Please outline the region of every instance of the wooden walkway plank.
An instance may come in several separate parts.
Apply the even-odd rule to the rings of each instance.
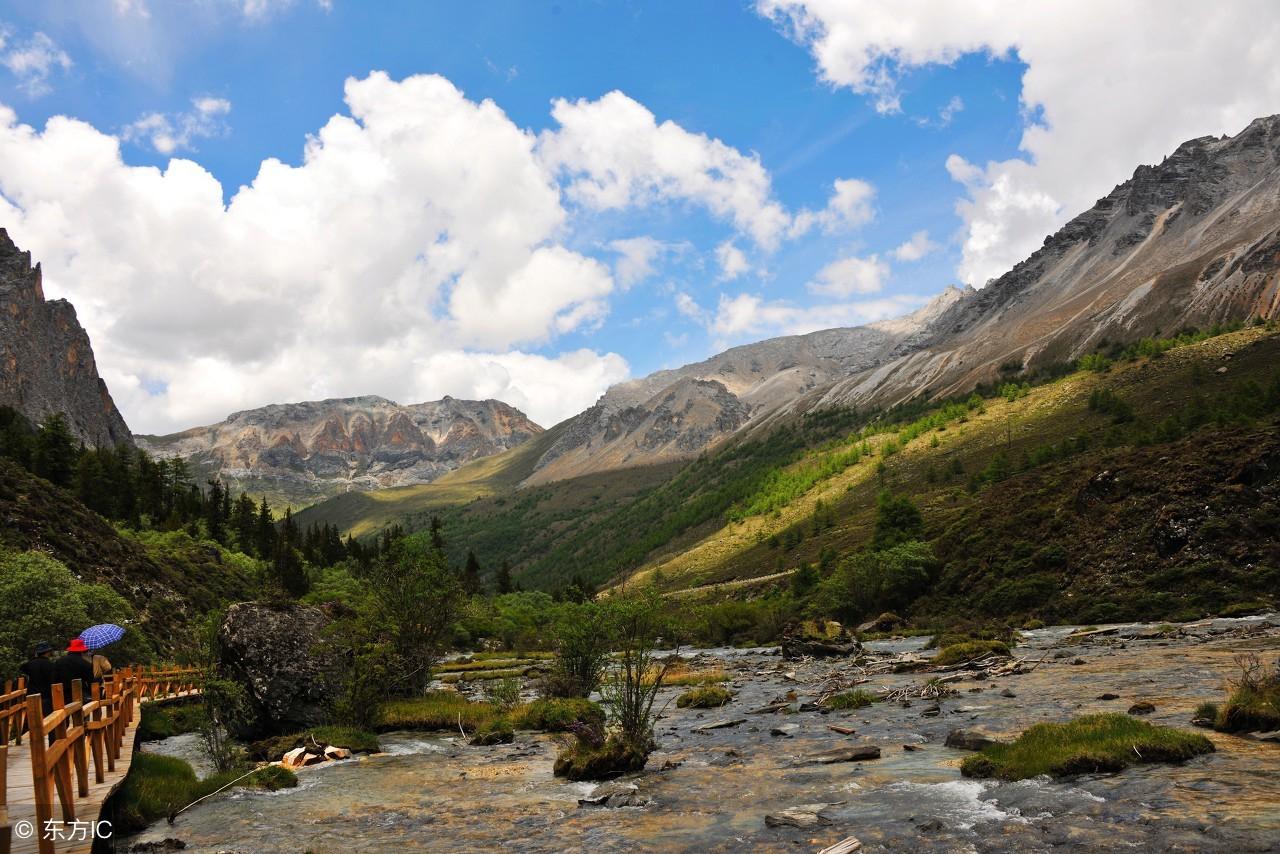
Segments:
[[[27,697],[25,717],[31,731],[22,735],[21,743],[2,745],[16,734],[6,727],[0,742],[0,768],[4,769],[0,798],[0,854],[90,854],[94,839],[71,838],[73,826],[64,825],[62,838],[41,841],[36,832],[41,826],[40,814],[58,820],[99,821],[104,803],[126,778],[133,756],[142,703],[198,696],[197,672],[186,668],[149,671],[125,670],[107,686],[106,696],[100,696],[96,686],[91,700],[76,699],[64,709],[60,686],[55,686],[53,714],[41,718],[40,697]],[[46,722],[58,736],[53,745],[47,745]],[[40,736],[33,752],[32,732]],[[4,724],[17,717],[12,715],[0,719]],[[4,833],[6,811],[9,834]],[[40,769],[47,769],[42,783]],[[4,697],[11,700],[12,692],[6,691]],[[40,798],[42,785],[48,793]]]

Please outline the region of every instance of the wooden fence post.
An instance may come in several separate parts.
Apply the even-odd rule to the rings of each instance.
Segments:
[[[104,758],[102,737],[103,733],[103,727],[106,723],[103,716],[103,689],[106,685],[95,683],[92,687],[92,696],[93,706],[90,718],[86,725],[89,729],[88,738],[93,760],[95,783],[102,784],[105,780]]]
[[[89,793],[87,744],[84,712],[85,688],[81,680],[77,679],[72,683],[72,694],[74,710],[71,716],[69,729],[67,750],[72,754],[72,762],[75,770],[79,797],[87,798]]]
[[[74,796],[71,787],[72,778],[70,757],[68,753],[66,715],[61,715],[53,728],[54,741],[49,750],[55,754],[51,771],[62,808],[63,818],[66,822],[75,821]],[[63,685],[55,684],[52,688],[54,714],[64,710]]]
[[[46,735],[44,731],[43,721],[42,698],[38,695],[32,695],[27,697],[27,712],[30,754],[31,753],[36,823],[35,831],[40,854],[53,854],[54,848],[52,838],[47,838],[46,829],[52,818],[53,785],[48,770],[46,755]],[[60,686],[54,686],[59,689],[57,695],[60,700]]]

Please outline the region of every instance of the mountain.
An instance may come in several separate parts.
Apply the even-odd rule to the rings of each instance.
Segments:
[[[377,396],[273,405],[235,413],[222,422],[165,436],[137,436],[138,446],[159,457],[184,456],[200,476],[218,476],[235,488],[301,505],[336,494],[429,482],[471,460],[499,453],[544,431],[517,409],[497,400],[469,401],[446,397],[439,401],[404,406]]]
[[[1255,316],[1274,317],[1280,306],[1280,115],[1257,119],[1235,137],[1205,137],[1185,142],[1159,165],[1138,167],[1132,177],[1046,239],[1042,248],[1001,277],[957,300],[920,335],[907,338],[884,364],[851,375],[810,396],[799,408],[841,405],[893,404],[920,395],[934,397],[958,394],[1005,371],[1043,367],[1148,336]]]
[[[99,377],[89,337],[78,321],[74,307],[65,300],[45,300],[40,265],[32,266],[30,253],[18,250],[5,229],[0,228],[0,405],[10,406],[38,426],[53,414],[63,413],[74,436],[87,445],[101,447],[130,443],[133,439],[103,380]]]
[[[526,483],[538,484],[598,471],[691,458],[767,413],[882,361],[914,336],[919,334],[964,298],[967,292],[951,286],[912,315],[859,327],[830,329],[803,335],[781,337],[736,347],[701,362],[612,386],[594,406],[561,425],[560,436],[542,455]]]

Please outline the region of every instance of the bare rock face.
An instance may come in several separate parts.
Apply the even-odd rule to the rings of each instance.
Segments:
[[[366,490],[429,482],[469,461],[509,449],[544,431],[517,409],[497,400],[469,401],[446,397],[439,401],[403,406],[379,396],[362,397],[276,405],[235,413],[221,423],[166,436],[137,436],[139,446],[158,456],[186,457],[201,476],[218,476],[234,488],[304,503],[351,490]]]
[[[18,250],[4,229],[0,227],[0,405],[10,405],[37,426],[56,413],[63,414],[73,434],[88,446],[106,447],[130,443],[133,439],[103,380],[99,377],[88,335],[79,324],[74,307],[65,300],[45,300],[40,265],[32,266],[30,253]]]
[[[299,605],[276,606],[254,603],[240,603],[230,606],[218,633],[221,665],[230,676],[245,686],[256,717],[246,735],[296,730],[323,723],[327,706],[331,663],[315,652],[321,630],[330,620],[321,608]]]

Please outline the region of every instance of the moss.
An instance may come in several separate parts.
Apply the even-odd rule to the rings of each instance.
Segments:
[[[469,744],[483,746],[510,743],[514,740],[514,732],[511,722],[505,718],[495,718],[477,727],[469,740]]]
[[[1014,743],[992,745],[962,762],[961,771],[967,777],[995,777],[1007,780],[1019,780],[1047,774],[1056,778],[1088,773],[1116,772],[1134,764],[1161,762],[1179,762],[1214,750],[1213,744],[1204,736],[1168,727],[1158,726],[1121,714],[1111,713],[1085,716],[1065,723],[1039,724],[1028,729]]]
[[[171,814],[200,798],[213,793],[245,774],[243,770],[220,773],[199,781],[189,763],[175,757],[139,752],[133,757],[129,771],[119,792],[114,797],[116,831],[135,831]],[[297,778],[290,770],[277,766],[267,766],[257,770],[234,785],[241,787],[254,787],[272,791],[297,786]]]
[[[943,647],[931,662],[936,666],[948,666],[978,659],[994,655],[1007,657],[1011,654],[1008,646],[1004,641],[994,640],[975,640],[951,644]]]
[[[197,702],[183,703],[149,703],[143,706],[136,739],[140,742],[159,740],[181,734],[199,731],[205,719],[205,713],[203,705]]]
[[[578,723],[602,728],[605,720],[605,712],[599,705],[586,699],[574,698],[543,698],[517,708],[512,714],[512,723],[516,728],[552,732],[562,732],[569,731]]]
[[[642,770],[647,762],[648,752],[638,750],[612,735],[600,746],[593,746],[580,740],[572,746],[565,749],[558,755],[554,765],[554,775],[576,781],[591,780],[602,780]]]
[[[864,689],[855,689],[827,697],[822,703],[823,707],[832,710],[845,710],[863,708],[869,706],[879,698]]]
[[[733,696],[732,692],[718,685],[704,685],[682,693],[675,702],[678,708],[714,708],[722,706],[730,702]]]

